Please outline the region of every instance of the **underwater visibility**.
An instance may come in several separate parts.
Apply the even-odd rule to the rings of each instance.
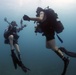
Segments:
[[[1,42],[0,47],[1,48],[0,51],[0,75],[76,75],[76,65],[75,67],[76,59],[76,41],[75,43],[76,37],[75,33],[76,31],[76,12],[76,1],[74,0],[34,0],[26,0],[28,1],[22,0],[0,0],[0,37],[1,35],[0,42]]]

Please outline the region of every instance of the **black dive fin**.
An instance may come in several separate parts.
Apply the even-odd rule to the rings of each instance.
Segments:
[[[69,64],[69,57],[68,59],[67,57],[68,61],[67,59],[64,63],[64,67],[63,71],[61,75],[65,75]]]
[[[11,54],[14,65],[15,69],[17,69],[17,65],[21,67],[22,71],[23,70],[26,74],[27,70],[31,70],[29,68],[25,67],[21,60],[19,60],[13,50],[12,52],[12,56]]]
[[[76,53],[75,52],[71,52],[67,50],[63,47],[58,48],[67,55],[71,57],[72,57],[76,58]]]
[[[16,56],[13,50],[12,49],[11,54],[12,59],[14,66],[14,68],[17,69],[16,57],[15,59]]]
[[[25,65],[21,62],[23,61],[18,61],[18,65],[21,67],[24,72],[27,72],[29,70],[30,72],[30,69],[24,66]]]

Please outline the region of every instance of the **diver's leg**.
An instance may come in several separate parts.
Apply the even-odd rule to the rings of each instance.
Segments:
[[[14,37],[15,36],[11,35],[8,37],[11,48],[11,50],[14,50],[13,41]]]
[[[20,57],[20,48],[19,48],[19,45],[17,43],[16,44],[14,44],[14,46],[16,50],[18,55],[18,58],[16,57],[16,61],[19,66],[22,68],[23,71],[25,72],[27,72],[27,70],[31,70],[25,66],[22,62]],[[19,59],[18,58],[19,58]]]
[[[64,56],[61,50],[57,47],[55,43],[55,39],[48,41],[46,41],[47,46],[46,44],[47,48],[48,48],[52,49],[64,62],[64,67],[62,75],[65,75],[69,62],[69,59]]]
[[[14,48],[13,41],[14,37],[15,36],[11,35],[8,37],[11,48],[11,55],[12,59],[15,69],[17,69],[16,56],[14,52]]]
[[[15,69],[17,69],[17,58],[15,53],[14,50],[11,50],[11,55],[12,59]]]
[[[64,59],[64,56],[61,50],[57,48],[59,47],[56,46],[55,39],[51,39],[53,40],[46,41],[46,47],[53,50],[60,58]]]
[[[21,60],[20,55],[20,49],[18,44],[14,44],[15,49],[16,49],[19,60]]]

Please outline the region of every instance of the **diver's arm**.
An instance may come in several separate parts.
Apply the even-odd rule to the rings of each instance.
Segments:
[[[4,21],[6,22],[10,25],[12,23],[8,22],[8,21],[6,17],[5,16]]]
[[[35,21],[41,21],[40,17],[34,17],[36,18],[30,17],[30,20]]]
[[[43,21],[44,17],[44,12],[42,10],[40,13],[40,16],[35,18],[30,17],[30,20],[35,21]]]
[[[43,21],[44,17],[44,13],[45,12],[41,11],[38,17],[30,17],[26,15],[23,16],[23,20],[30,21],[30,20],[35,21]]]
[[[24,25],[19,28],[17,28],[17,32],[21,32],[19,31],[23,30],[24,27],[26,27],[26,25]]]

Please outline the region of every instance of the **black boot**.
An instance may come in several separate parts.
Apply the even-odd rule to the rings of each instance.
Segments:
[[[16,57],[15,59],[16,56],[14,52],[14,48],[12,51],[11,49],[11,55],[12,59],[15,69],[17,69]]]

